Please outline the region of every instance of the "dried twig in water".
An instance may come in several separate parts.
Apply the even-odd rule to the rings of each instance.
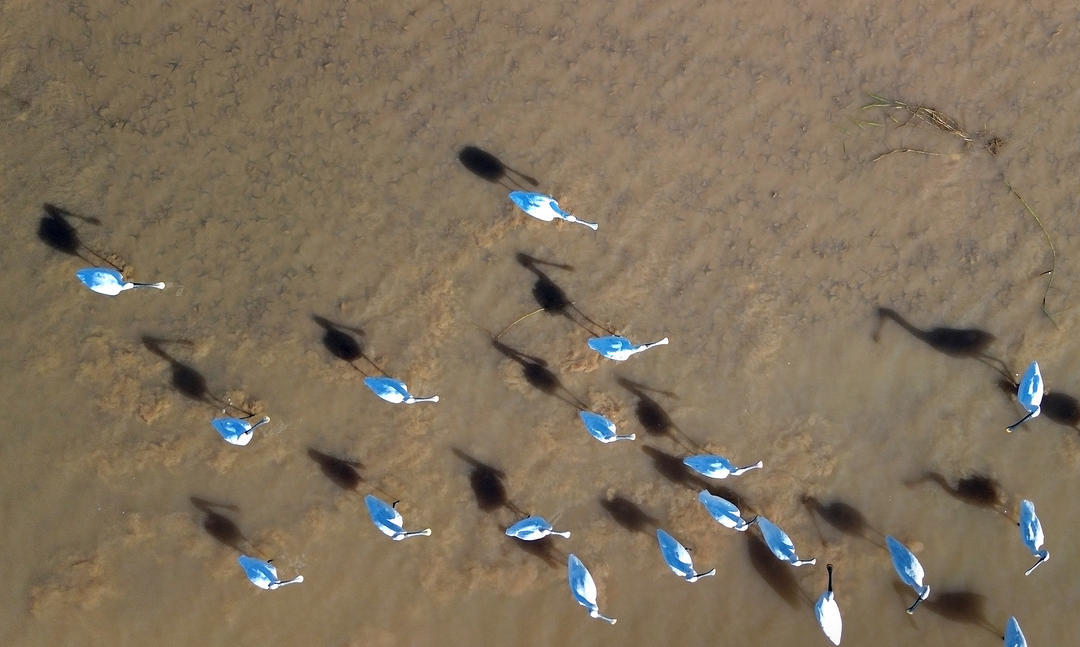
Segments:
[[[1039,274],[1049,276],[1041,302],[1041,311],[1054,325],[1056,329],[1058,326],[1051,313],[1047,310],[1046,303],[1047,296],[1053,282],[1056,265],[1056,252],[1048,231],[1032,208],[1016,190],[1003,178],[1007,187],[1020,202],[1035,221],[1040,228],[1045,237],[1051,252],[1051,265],[1050,269]],[[1058,312],[1063,312],[1073,307],[1071,306]]]
[[[930,156],[941,156],[941,153],[933,152],[918,149],[900,148],[884,152],[871,160],[872,162],[876,162],[885,157],[894,153],[915,153]]]
[[[944,131],[955,135],[967,142],[974,142],[974,138],[960,127],[957,121],[945,115],[936,109],[921,105],[914,105],[898,100],[872,94],[870,95],[874,102],[863,106],[863,109],[877,108],[898,109],[908,112],[912,118],[918,118]]]

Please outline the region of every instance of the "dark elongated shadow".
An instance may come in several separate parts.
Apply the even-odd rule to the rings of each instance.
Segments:
[[[193,505],[204,514],[202,526],[209,535],[219,542],[241,553],[249,552],[252,547],[250,540],[242,533],[234,521],[220,511],[238,512],[238,506],[214,502],[197,496],[191,496],[190,500]]]
[[[1068,394],[1055,392],[1045,392],[1041,404],[1040,415],[1045,417],[1058,424],[1069,427],[1080,432],[1080,401]],[[1018,384],[1011,379],[1005,380],[999,380],[997,384],[1000,389],[1015,400],[1017,395]]]
[[[658,436],[668,436],[688,452],[697,452],[700,446],[691,439],[677,426],[663,407],[647,393],[653,392],[672,398],[678,398],[674,393],[653,388],[626,378],[618,377],[617,383],[639,399],[635,407],[635,414],[639,422],[648,434]]]
[[[317,463],[323,474],[332,482],[339,487],[346,490],[355,491],[364,480],[357,470],[363,468],[363,464],[359,461],[344,459],[327,454],[308,446],[307,453],[310,458]]]
[[[504,533],[505,539],[524,552],[541,560],[550,567],[555,568],[564,567],[567,560],[568,554],[559,548],[557,541],[550,536],[532,541],[525,541],[505,535],[505,528],[499,525],[500,531]]]
[[[165,339],[144,335],[141,339],[142,343],[149,351],[169,363],[171,370],[171,384],[175,390],[190,399],[205,403],[222,410],[231,409],[241,413],[246,417],[253,417],[253,413],[237,407],[226,400],[213,394],[209,391],[205,377],[193,367],[180,361],[164,350],[163,345],[170,345],[193,346],[193,341],[180,339]]]
[[[684,486],[696,492],[707,490],[712,494],[726,499],[738,507],[742,513],[752,512],[747,501],[739,494],[730,488],[704,478],[685,465],[682,458],[665,452],[649,445],[642,445],[642,451],[652,460],[654,468],[663,476],[673,483]]]
[[[966,329],[939,327],[924,330],[915,326],[894,310],[880,306],[876,311],[877,325],[872,335],[874,342],[879,341],[881,327],[886,319],[892,320],[910,334],[939,352],[952,357],[977,359],[1004,377],[1010,377],[1007,367],[1002,360],[985,352],[985,349],[996,339],[993,335],[983,330],[974,328]]]
[[[614,333],[611,329],[598,323],[584,313],[567,297],[565,293],[539,266],[543,265],[572,272],[572,266],[539,259],[520,252],[516,256],[518,263],[536,275],[537,280],[533,287],[532,292],[539,308],[519,317],[497,334],[497,339],[521,321],[541,312],[561,315],[593,336],[600,336]]]
[[[779,560],[774,556],[764,541],[757,532],[746,532],[748,555],[754,569],[769,586],[793,609],[797,609],[801,599],[804,603],[809,604],[809,598],[800,588],[794,574],[794,567],[787,563]]]
[[[616,495],[611,497],[601,496],[599,500],[601,506],[606,510],[613,520],[628,531],[649,534],[653,534],[659,525],[659,520],[646,512],[636,503],[629,499],[620,495]]]
[[[986,596],[969,590],[949,590],[947,591],[933,591],[929,597],[919,606],[937,615],[948,620],[981,628],[1000,638],[1004,633],[1003,629],[998,629],[988,618],[985,611]],[[906,600],[912,599],[912,589],[897,580],[893,584],[895,590]]]
[[[938,472],[927,470],[920,477],[903,482],[906,486],[912,487],[925,483],[933,483],[938,485],[943,492],[961,502],[971,506],[991,509],[1003,515],[1011,520],[1008,512],[1009,498],[1000,483],[992,477],[984,474],[976,473],[958,478],[954,484],[944,475]]]
[[[50,247],[61,252],[78,257],[87,263],[93,265],[99,261],[119,271],[123,270],[99,253],[86,246],[81,240],[76,229],[70,224],[69,219],[73,219],[94,225],[101,225],[100,221],[96,218],[81,216],[46,202],[42,207],[46,214],[39,220],[37,235],[40,240]],[[90,258],[84,254],[94,257]]]
[[[814,523],[823,544],[827,542],[816,521],[819,517],[836,530],[864,540],[880,548],[887,548],[880,538],[885,535],[871,526],[862,513],[852,505],[838,499],[823,502],[812,496],[804,494],[801,499],[802,503],[813,512]]]
[[[322,340],[324,346],[333,356],[350,364],[356,370],[366,376],[369,375],[354,362],[362,359],[375,368],[378,374],[385,374],[377,364],[364,354],[362,342],[353,337],[353,334],[361,338],[365,335],[364,331],[357,327],[351,327],[332,322],[323,317],[312,314],[312,320],[324,329]]]
[[[587,406],[564,386],[559,379],[547,366],[546,361],[519,351],[501,342],[494,337],[491,341],[493,347],[505,356],[517,363],[522,367],[523,376],[530,385],[542,392],[556,397],[578,410],[588,410]]]
[[[470,466],[469,479],[471,488],[479,508],[485,512],[492,512],[501,508],[506,508],[519,517],[529,516],[523,510],[509,499],[504,482],[506,475],[501,470],[483,462],[457,448],[452,448],[453,453]]]
[[[480,148],[469,145],[461,149],[458,154],[458,158],[464,167],[479,177],[493,183],[500,183],[512,190],[516,189],[529,190],[521,183],[523,181],[534,187],[538,184],[537,180],[506,165],[494,155]]]

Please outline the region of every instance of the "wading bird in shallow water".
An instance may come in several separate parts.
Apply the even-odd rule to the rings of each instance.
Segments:
[[[403,517],[395,510],[398,500],[392,504],[388,504],[374,496],[369,494],[365,496],[365,501],[371,520],[380,531],[395,541],[399,541],[416,536],[431,536],[431,528],[408,532],[403,530]]]
[[[759,516],[756,520],[766,544],[777,559],[788,562],[794,566],[811,565],[816,564],[816,558],[805,560],[798,558],[792,541],[786,533],[766,518]]]
[[[557,535],[568,539],[571,535],[570,531],[557,531],[553,529],[552,525],[543,518],[538,516],[530,516],[515,523],[506,529],[505,534],[512,537],[526,541],[534,541],[542,539],[550,535]]]
[[[930,585],[924,585],[924,571],[922,565],[910,550],[903,544],[891,536],[886,535],[886,543],[894,568],[902,581],[913,589],[919,596],[913,604],[906,610],[908,614],[912,614],[918,605],[930,595]]]
[[[1029,419],[1036,417],[1040,414],[1043,395],[1043,382],[1037,361],[1033,361],[1026,370],[1019,383],[1017,394],[1018,400],[1028,413],[1020,420],[1006,428],[1006,432],[1011,432],[1021,424]]]
[[[600,614],[596,601],[597,597],[597,591],[595,583],[590,573],[578,557],[571,553],[568,559],[568,579],[571,592],[578,603],[587,609],[591,617],[600,619],[611,624],[615,624],[617,619],[606,617]]]
[[[662,529],[657,529],[657,538],[662,555],[668,566],[675,574],[689,582],[693,583],[702,578],[715,575],[715,568],[699,574],[694,571],[692,560],[688,550],[672,536]]]
[[[1027,641],[1015,617],[1011,616],[1007,622],[1005,633],[1003,637],[1004,641],[1004,647],[1027,647]]]
[[[1022,541],[1028,548],[1032,555],[1038,558],[1037,562],[1024,573],[1028,575],[1050,557],[1048,550],[1042,548],[1044,541],[1044,535],[1040,520],[1036,514],[1034,505],[1031,501],[1024,499],[1021,503],[1019,528]]]
[[[165,282],[147,283],[137,283],[126,281],[121,273],[115,269],[95,267],[78,270],[76,274],[77,278],[92,291],[109,296],[115,296],[121,292],[135,288],[152,288],[163,290],[166,286]]]
[[[439,402],[439,396],[421,397],[415,397],[409,393],[406,384],[399,380],[387,377],[366,377],[363,381],[365,385],[379,397],[388,402],[396,404],[402,403],[409,404],[421,402]]]
[[[606,444],[620,440],[635,440],[636,434],[620,435],[616,435],[616,426],[609,420],[603,416],[589,411],[579,411],[579,415],[587,431],[595,438],[601,442]]]
[[[746,472],[763,467],[763,462],[759,461],[752,465],[744,467],[737,467],[724,457],[713,455],[695,455],[687,457],[683,460],[684,464],[699,473],[710,478],[723,479],[729,476],[739,476]]]
[[[226,417],[213,419],[211,423],[225,441],[231,444],[242,446],[247,445],[252,439],[254,429],[270,421],[269,416],[265,416],[253,425],[246,420],[232,417]]]
[[[629,339],[619,336],[592,337],[588,341],[589,347],[604,357],[617,361],[624,361],[633,355],[644,351],[655,346],[669,344],[667,336],[658,341],[644,344],[635,345]]]
[[[550,222],[556,219],[564,220],[568,222],[581,224],[595,231],[599,228],[597,224],[584,221],[579,219],[560,208],[556,200],[544,194],[522,191],[514,191],[509,194],[509,199],[527,214],[542,221]]]
[[[278,576],[276,567],[272,564],[272,560],[263,560],[240,554],[238,561],[250,581],[256,586],[262,589],[273,590],[289,584],[300,583],[304,581],[304,577],[299,575],[289,580],[281,580]]]
[[[835,645],[839,645],[841,641],[842,627],[842,620],[839,609],[834,597],[832,578],[833,569],[832,564],[827,564],[828,582],[827,591],[820,596],[815,605],[815,613],[820,626],[828,639]]]
[[[746,530],[752,525],[758,521],[758,517],[748,522],[741,517],[739,509],[729,501],[721,497],[712,494],[706,490],[700,490],[698,499],[714,519],[723,526],[741,532]]]

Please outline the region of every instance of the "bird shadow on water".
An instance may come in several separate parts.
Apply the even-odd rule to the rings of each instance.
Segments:
[[[365,360],[381,374],[385,374],[379,366],[365,354],[362,341],[358,341],[353,335],[363,338],[365,334],[363,330],[357,327],[352,327],[332,322],[321,316],[312,314],[313,321],[324,329],[322,340],[323,345],[333,356],[346,362],[356,370],[364,375],[369,375],[354,362],[361,359]]]
[[[971,506],[990,509],[1012,520],[1008,513],[1009,497],[996,479],[985,474],[975,473],[958,478],[954,484],[944,475],[935,471],[927,470],[920,477],[904,481],[904,485],[910,488],[927,482],[937,484],[943,492],[961,502]]]
[[[682,458],[665,452],[649,445],[643,445],[642,450],[652,461],[655,469],[663,476],[673,483],[686,487],[697,492],[705,490],[716,496],[726,499],[741,509],[749,508],[749,504],[740,494],[725,486],[714,483],[700,476],[684,464]]]
[[[324,453],[311,447],[307,447],[307,454],[317,464],[324,475],[333,483],[344,490],[355,491],[364,480],[357,470],[364,467],[361,462],[337,457]]]
[[[493,183],[498,183],[511,190],[520,189],[527,190],[522,181],[534,187],[538,184],[537,180],[506,165],[494,155],[475,146],[469,145],[462,148],[458,153],[458,159],[465,168],[479,177]]]
[[[554,372],[547,368],[547,362],[540,358],[523,353],[501,342],[496,338],[492,338],[491,342],[493,347],[505,356],[518,364],[522,367],[522,375],[529,384],[541,392],[555,397],[578,410],[588,410],[587,406],[564,386]]]
[[[966,329],[943,327],[937,327],[924,330],[915,326],[893,309],[882,307],[876,308],[877,324],[872,335],[873,341],[879,342],[880,332],[885,320],[889,318],[910,334],[939,352],[951,357],[975,359],[985,364],[1000,375],[1006,378],[1010,375],[1004,361],[984,351],[995,339],[994,335],[980,329],[970,328]]]
[[[957,623],[970,625],[983,629],[1000,638],[1004,632],[996,627],[988,618],[985,611],[986,596],[967,590],[934,591],[920,606],[938,616]],[[906,601],[911,599],[912,590],[902,583],[894,581],[893,586],[899,595]]]
[[[1080,401],[1068,394],[1056,392],[1045,392],[1040,405],[1040,414],[1054,422],[1080,432]],[[1018,384],[1010,378],[1000,380],[996,383],[1000,390],[1015,399],[1017,395]]]
[[[747,548],[750,561],[754,569],[765,582],[793,609],[798,608],[801,600],[804,604],[810,605],[810,599],[800,588],[793,571],[795,567],[776,558],[762,538],[756,533],[746,532]]]
[[[78,215],[49,203],[44,203],[43,208],[45,215],[41,217],[38,224],[37,235],[40,240],[50,247],[61,252],[78,257],[86,263],[94,265],[96,261],[82,254],[85,253],[121,272],[121,267],[87,246],[82,242],[77,231],[68,220],[73,219],[94,225],[101,225],[100,219]]]
[[[618,525],[631,532],[638,532],[651,535],[659,526],[659,520],[646,512],[636,503],[625,497],[617,494],[612,496],[603,496],[599,497],[599,503]]]
[[[663,407],[647,393],[652,392],[671,398],[678,399],[674,393],[649,387],[643,384],[620,376],[616,382],[622,387],[638,398],[635,408],[635,414],[639,422],[648,434],[656,436],[667,436],[687,451],[696,451],[701,447],[687,436],[673,421]]]
[[[197,496],[190,496],[190,502],[203,514],[202,527],[214,539],[240,553],[254,552],[252,543],[240,530],[233,520],[218,510],[238,513],[238,506],[214,502]]]
[[[205,377],[193,367],[180,361],[164,350],[163,345],[177,345],[191,347],[195,344],[189,340],[179,339],[166,339],[143,335],[140,340],[150,352],[169,363],[171,370],[171,384],[173,388],[183,395],[193,400],[208,404],[216,408],[225,410],[230,408],[244,414],[244,417],[252,417],[254,413],[235,406],[225,399],[214,395],[209,391]]]
[[[470,466],[469,477],[470,485],[478,506],[482,511],[490,513],[502,508],[506,509],[520,517],[528,516],[522,509],[510,500],[504,482],[506,476],[503,471],[479,460],[458,448],[452,448],[452,452],[460,459],[464,461]]]
[[[519,323],[532,316],[541,312],[561,315],[593,336],[601,336],[605,334],[615,334],[612,330],[595,321],[578,308],[574,302],[569,299],[561,287],[556,284],[539,266],[543,265],[572,272],[572,266],[539,259],[519,251],[516,257],[517,262],[536,275],[537,279],[532,288],[532,293],[539,308],[519,317],[500,331],[496,336],[497,339]]]
[[[836,530],[846,534],[866,541],[882,549],[886,548],[885,543],[879,538],[885,535],[871,526],[862,513],[853,506],[839,499],[823,502],[815,497],[805,494],[801,498],[801,502],[813,513],[812,517],[816,529],[823,544],[829,544],[815,521],[819,517]]]

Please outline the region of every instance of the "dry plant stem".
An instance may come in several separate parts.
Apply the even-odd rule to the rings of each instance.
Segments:
[[[920,105],[914,105],[895,99],[886,98],[880,95],[870,94],[874,102],[863,106],[863,109],[879,108],[904,110],[910,114],[909,119],[918,118],[944,131],[955,135],[967,142],[975,142],[974,138],[960,127],[956,121],[933,108]],[[1049,276],[1041,302],[1041,311],[1057,329],[1058,325],[1046,306],[1046,300],[1053,281],[1056,268],[1056,251],[1049,233],[1039,217],[1031,207],[1002,175],[1002,181],[1010,191],[1021,203],[1043,233],[1051,253],[1051,268],[1040,274]],[[917,153],[929,156],[937,156],[941,154],[913,149],[901,148],[888,151],[876,157],[871,161],[875,162],[892,153]],[[1065,312],[1074,306],[1058,311]]]
[[[899,149],[894,149],[881,154],[874,158],[873,158],[872,162],[876,162],[885,157],[894,153],[916,153],[931,156],[941,156],[940,153],[933,152],[917,149],[901,148]]]

